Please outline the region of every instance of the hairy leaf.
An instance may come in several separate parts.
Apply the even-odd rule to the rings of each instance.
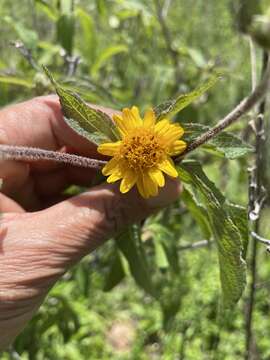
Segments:
[[[183,182],[190,184],[200,193],[202,201],[208,213],[211,227],[214,237],[217,243],[220,268],[220,275],[223,299],[223,304],[225,308],[234,306],[241,296],[245,287],[246,281],[246,265],[243,256],[243,241],[241,233],[236,225],[237,221],[232,219],[232,213],[226,210],[224,197],[211,181],[207,177],[198,163],[194,162],[184,162],[179,169],[179,176]]]
[[[234,223],[238,229],[241,234],[242,241],[243,247],[243,257],[245,260],[246,256],[249,239],[249,233],[248,216],[248,212],[247,208],[231,203],[229,203],[225,205]]]
[[[189,93],[180,95],[175,99],[170,100],[163,103],[159,105],[154,108],[155,113],[158,120],[162,120],[164,118],[170,118],[179,112],[190,104],[216,84],[220,77],[220,73],[216,73],[211,76],[209,80],[199,86],[193,91]]]
[[[182,201],[184,202],[191,214],[201,228],[203,234],[207,240],[211,238],[212,235],[209,222],[208,214],[206,210],[197,200],[189,190],[185,188],[181,196]]]
[[[209,142],[203,145],[202,149],[213,152],[214,154],[225,157],[229,159],[234,159],[245,155],[253,151],[253,147],[246,143],[238,137],[232,133],[223,131],[216,136],[209,140]],[[194,140],[201,135],[210,129],[209,127],[201,124],[191,123],[183,123],[182,125],[185,130],[184,139],[188,143]]]
[[[64,117],[67,124],[80,135],[86,138],[90,141],[98,145],[103,142],[109,141],[116,141],[119,137],[118,131],[108,115],[101,111],[93,108],[88,105],[76,94],[69,90],[67,90],[60,86],[54,79],[46,67],[43,67],[46,74],[55,88],[60,100]]]
[[[120,234],[115,238],[118,249],[122,252],[127,261],[129,265],[130,271],[133,277],[137,284],[149,294],[155,297],[157,296],[155,288],[151,278],[149,269],[143,247],[142,246],[140,237],[134,236],[134,231],[131,226],[125,231]]]

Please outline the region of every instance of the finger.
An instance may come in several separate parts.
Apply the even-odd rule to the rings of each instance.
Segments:
[[[60,150],[72,152],[87,156],[98,157],[96,153],[96,146],[92,144],[87,140],[76,133],[66,124],[63,118],[58,97],[53,95],[36,98],[19,104],[7,107],[0,111],[0,144],[6,144],[24,146],[38,147],[50,150]],[[12,197],[12,192],[17,192],[22,189],[27,178],[29,167],[21,162],[13,161],[1,161],[0,166],[0,177],[4,179],[3,191]],[[63,165],[59,165],[52,162],[34,162],[29,163],[31,171],[46,172],[56,169],[61,169]],[[101,108],[105,112],[112,114],[114,110]],[[65,182],[66,175],[61,181]],[[34,187],[30,184],[29,189]]]
[[[57,195],[63,191],[71,184],[90,187],[93,180],[96,175],[96,171],[93,169],[83,169],[72,167],[66,167],[46,173],[37,173],[32,175],[34,179],[35,185],[35,191],[39,196],[44,197]]]
[[[2,213],[23,213],[25,212],[23,208],[20,206],[14,201],[3,194],[0,193],[0,217]]]
[[[75,262],[83,256],[93,250],[107,239],[127,227],[128,224],[134,223],[142,220],[157,210],[167,205],[178,198],[180,191],[180,186],[178,182],[173,180],[168,180],[165,188],[161,189],[160,194],[155,198],[149,200],[145,200],[139,196],[137,190],[130,191],[128,194],[121,194],[118,189],[118,184],[103,184],[93,188],[87,192],[58,204],[37,214],[36,219],[39,225],[39,237],[42,237],[44,231],[49,240],[46,242],[47,252],[47,256],[59,266],[59,260],[62,267],[67,267]]]
[[[25,183],[28,178],[30,169],[29,170],[29,165],[25,163],[19,163],[14,164],[14,161],[6,160],[7,161],[3,160],[0,159],[0,177],[3,181],[2,189],[0,190],[6,194],[10,194],[15,190],[22,187]]]
[[[92,144],[86,139],[79,135],[67,125],[63,118],[61,108],[58,97],[55,95],[36,97],[31,100],[4,108],[0,113],[0,143],[13,145],[39,147],[44,149],[53,150],[57,150],[64,146],[68,145],[80,154],[91,155],[96,146]],[[116,111],[92,105],[90,106],[100,109],[111,116]]]

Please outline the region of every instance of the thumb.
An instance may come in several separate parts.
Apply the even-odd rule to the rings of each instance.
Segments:
[[[39,213],[39,228],[46,227],[46,231],[49,236],[48,243],[48,251],[59,260],[64,261],[64,266],[67,267],[77,261],[82,257],[95,249],[106,240],[125,228],[128,225],[142,220],[159,209],[166,206],[178,198],[181,189],[179,182],[171,179],[167,179],[166,187],[162,188],[158,196],[147,200],[142,198],[135,189],[126,194],[120,194],[117,184],[103,184],[92,188],[89,191],[67,200]]]
[[[7,213],[2,216],[0,225],[0,239],[3,249],[0,264],[0,300],[0,335],[0,349],[12,341],[30,319],[41,304],[49,289],[68,268],[86,254],[93,250],[111,236],[125,228],[128,224],[139,221],[178,198],[180,186],[177,181],[168,179],[167,183],[158,196],[149,200],[145,200],[140,197],[135,189],[129,193],[124,195],[119,192],[117,185],[102,184],[82,194],[42,211],[34,213]]]

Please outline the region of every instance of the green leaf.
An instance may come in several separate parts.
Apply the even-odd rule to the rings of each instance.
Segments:
[[[166,117],[166,118],[170,118],[182,110],[215,85],[222,75],[218,72],[210,76],[209,80],[199,86],[193,91],[189,93],[180,95],[175,99],[170,100],[163,103],[155,107],[154,109],[157,119],[157,120],[161,120]]]
[[[57,22],[57,40],[66,51],[68,55],[72,54],[73,47],[73,43],[75,31],[75,20],[73,14],[67,15],[69,14],[64,14],[59,17],[59,18]]]
[[[241,234],[242,241],[243,247],[243,258],[246,259],[246,256],[249,239],[249,232],[248,215],[248,211],[246,207],[243,207],[236,204],[231,203],[227,204],[226,203],[226,208],[230,215],[232,220],[237,228]]]
[[[44,65],[43,69],[53,85],[59,97],[66,123],[75,131],[79,134],[97,145],[103,142],[111,142],[119,139],[119,135],[117,129],[108,115],[87,105],[79,96],[71,91],[65,89],[58,84]]]
[[[225,157],[229,159],[235,159],[239,157],[243,156],[253,151],[253,147],[246,143],[235,135],[229,132],[221,132],[216,136],[209,140],[209,142],[203,145],[202,149],[213,152],[214,154]],[[201,135],[210,129],[210,127],[201,124],[189,123],[182,123],[185,133],[183,139],[188,143],[194,140]]]
[[[211,238],[212,235],[209,222],[208,214],[205,208],[201,205],[190,191],[189,191],[186,187],[181,195],[182,202],[183,201],[193,217],[200,227],[204,236],[207,240]]]
[[[155,258],[156,264],[159,269],[166,269],[169,267],[169,263],[167,257],[167,255],[162,242],[158,239],[160,238],[156,238],[154,241],[155,254]]]
[[[49,4],[46,1],[42,0],[35,0],[35,3],[37,10],[42,12],[48,17],[50,21],[56,22],[57,20],[57,13],[56,9],[55,9]]]
[[[16,33],[19,38],[27,48],[32,50],[36,48],[38,40],[38,36],[37,32],[25,27],[25,25],[24,25],[16,19],[8,16],[5,16],[3,19],[6,23],[10,25]]]
[[[120,250],[126,259],[129,265],[130,271],[133,277],[137,284],[149,294],[153,296],[153,297],[157,297],[157,293],[151,278],[149,268],[141,241],[140,237],[134,236],[134,231],[131,225],[126,232],[125,231],[120,234],[115,238],[118,249]]]
[[[31,81],[24,79],[16,77],[10,76],[1,76],[0,74],[0,83],[8,84],[18,86],[22,86],[28,88],[33,88],[33,83]]]
[[[261,9],[260,0],[235,0],[234,2],[234,6],[236,10],[236,17],[238,28],[241,32],[246,33],[248,33],[249,28],[254,15],[259,14],[261,13]]]
[[[95,29],[94,22],[90,14],[81,8],[77,8],[75,14],[79,21],[80,25],[80,34],[78,37],[77,42],[79,42],[80,46],[80,50],[87,61],[93,61],[95,57],[97,45],[96,37],[96,33]]]
[[[128,49],[126,45],[115,45],[109,47],[104,50],[103,51],[100,56],[93,65],[92,68],[91,72],[92,76],[95,76],[97,74],[101,67],[103,67],[106,62],[112,57],[120,53],[127,53],[128,51]]]
[[[268,50],[270,49],[270,19],[269,15],[267,16],[258,16],[254,17],[250,27],[249,29],[249,33],[252,37],[257,43],[259,45],[265,49]]]
[[[207,177],[198,163],[194,162],[185,162],[178,168],[179,172],[179,176],[182,181],[191,185],[201,196],[202,202],[208,213],[211,227],[214,237],[217,243],[220,268],[220,275],[222,291],[223,304],[225,308],[233,307],[237,302],[241,296],[245,287],[246,281],[246,265],[243,256],[243,240],[241,233],[236,225],[236,220],[232,220],[231,214],[224,205],[225,201],[224,197],[211,181]]]
[[[114,251],[114,256],[111,262],[109,271],[107,276],[105,280],[105,284],[103,289],[106,293],[107,292],[111,290],[122,281],[125,276],[125,272],[122,264],[120,255],[119,255],[118,251]]]

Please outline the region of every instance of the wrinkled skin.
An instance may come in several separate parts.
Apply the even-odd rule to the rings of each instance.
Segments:
[[[165,187],[160,192],[159,196],[146,201],[141,198],[135,189],[124,195],[119,193],[119,185],[100,184],[77,196],[66,199],[61,195],[64,189],[71,184],[90,186],[95,174],[94,170],[71,167],[50,162],[31,163],[0,160],[0,178],[4,179],[0,196],[0,349],[3,349],[11,343],[29,321],[44,299],[49,290],[68,268],[77,262],[84,256],[95,249],[107,239],[122,229],[129,223],[140,221],[152,213],[174,201],[179,196],[180,186],[178,182],[168,179]],[[52,95],[38,98],[5,108],[0,113],[0,143],[5,144],[37,147],[50,150],[70,152],[91,157],[97,157],[95,146],[78,135],[65,124],[57,97]],[[111,116],[114,110],[100,108]]]

